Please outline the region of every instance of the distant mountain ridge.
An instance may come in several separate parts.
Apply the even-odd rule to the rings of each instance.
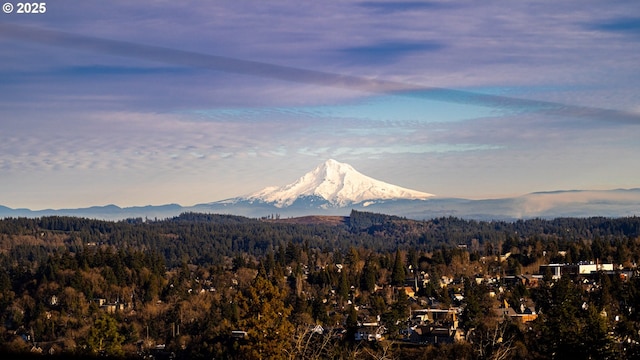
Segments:
[[[640,188],[607,190],[567,190],[539,192],[508,198],[477,200],[438,197],[432,194],[404,188],[377,180],[360,173],[351,166],[334,160],[327,160],[291,184],[271,187],[244,196],[186,207],[175,204],[155,206],[141,206],[121,208],[115,205],[97,206],[87,208],[46,210],[13,209],[0,205],[0,218],[11,217],[71,216],[110,220],[120,220],[130,218],[164,219],[187,212],[226,214],[257,218],[277,216],[281,218],[319,215],[348,216],[352,209],[399,216],[419,220],[450,216],[478,220],[512,220],[532,218],[581,217],[617,217],[640,216]]]

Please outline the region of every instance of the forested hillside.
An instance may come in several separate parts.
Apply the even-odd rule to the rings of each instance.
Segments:
[[[640,260],[640,218],[601,218],[479,222],[447,217],[422,222],[392,216],[354,211],[342,221],[313,217],[299,223],[290,219],[252,219],[236,216],[187,213],[167,220],[132,219],[114,222],[68,217],[0,219],[0,346],[5,353],[44,356],[109,356],[113,357],[248,358],[439,358],[560,358],[560,354],[578,354],[583,358],[627,358],[639,355],[640,285],[635,266]],[[456,320],[447,326],[458,335],[452,343],[443,344],[427,340],[413,341],[411,335],[418,326],[412,314],[427,308],[451,311]],[[533,279],[541,264],[558,263],[576,264],[587,262],[615,264],[614,272],[600,272],[582,280],[575,278],[552,279],[549,273]],[[364,323],[378,325],[384,341],[358,342]],[[535,315],[525,324],[512,320],[526,314],[531,308]],[[495,314],[508,303],[512,317]],[[587,341],[579,337],[585,332],[594,338]]]

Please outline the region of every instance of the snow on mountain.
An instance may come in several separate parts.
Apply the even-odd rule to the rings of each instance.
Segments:
[[[431,194],[400,187],[377,180],[362,174],[349,165],[330,159],[315,168],[291,184],[280,187],[268,187],[243,198],[250,201],[259,201],[267,203],[271,203],[280,208],[290,206],[297,200],[306,197],[319,197],[327,201],[329,206],[338,207],[361,203],[366,201],[400,199],[422,200],[435,196]]]

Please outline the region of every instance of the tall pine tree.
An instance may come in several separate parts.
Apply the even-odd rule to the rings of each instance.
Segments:
[[[392,274],[392,285],[400,286],[404,284],[406,276],[406,272],[403,258],[401,253],[399,249],[396,251]]]

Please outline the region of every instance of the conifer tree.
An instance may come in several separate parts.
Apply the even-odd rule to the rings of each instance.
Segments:
[[[118,332],[118,324],[114,318],[106,314],[101,314],[103,315],[96,319],[87,339],[87,346],[90,351],[95,354],[113,356],[123,356],[122,344],[125,337]]]
[[[273,284],[266,276],[264,271],[260,271],[253,283],[239,298],[239,306],[243,309],[244,315],[240,322],[240,327],[248,333],[248,344],[241,346],[242,358],[247,359],[284,359],[291,346],[291,338],[294,328],[288,318],[293,308],[285,303],[286,295],[281,289]]]
[[[405,280],[406,274],[404,262],[401,254],[399,249],[396,251],[392,274],[392,284],[398,286],[403,285]]]

